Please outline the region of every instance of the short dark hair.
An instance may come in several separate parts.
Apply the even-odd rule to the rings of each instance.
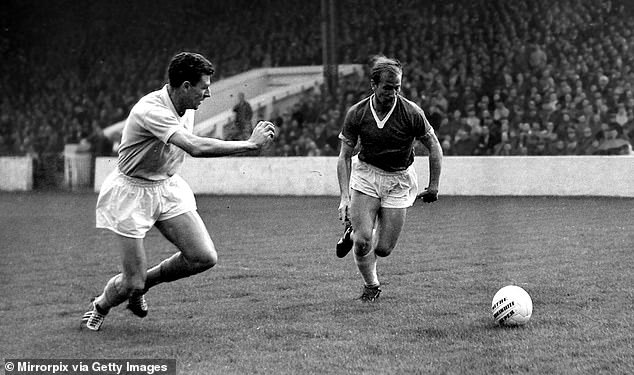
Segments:
[[[175,55],[171,60],[169,64],[167,73],[168,73],[169,84],[173,87],[179,87],[183,82],[188,81],[193,85],[196,85],[201,79],[202,75],[213,75],[215,71],[213,64],[201,54],[189,52],[182,52]]]
[[[381,77],[384,72],[390,72],[396,74],[402,74],[402,64],[398,60],[393,58],[389,58],[383,55],[377,55],[372,57],[371,62],[371,68],[370,75],[371,81],[375,84],[379,84]]]

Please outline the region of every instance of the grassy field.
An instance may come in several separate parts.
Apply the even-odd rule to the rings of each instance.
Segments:
[[[371,305],[356,302],[362,283],[351,256],[340,261],[333,252],[342,227],[337,218],[337,198],[198,197],[199,209],[219,250],[219,264],[207,273],[152,289],[148,295],[150,315],[141,321],[121,307],[111,311],[100,333],[79,331],[79,321],[90,299],[118,269],[118,252],[110,247],[111,234],[94,229],[95,194],[45,193],[0,193],[0,350],[4,358],[177,358],[178,374],[625,374],[634,373],[634,200],[599,198],[519,198],[443,197],[435,204],[411,208],[399,245],[392,255],[379,261],[379,274],[384,286],[380,301]],[[527,326],[512,329],[496,327],[490,315],[490,302],[497,289],[508,284],[520,285],[533,296],[534,314]],[[150,264],[155,264],[175,251],[155,230],[146,238]]]

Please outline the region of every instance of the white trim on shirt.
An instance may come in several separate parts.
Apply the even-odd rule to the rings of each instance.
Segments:
[[[371,112],[375,120],[376,124],[379,129],[382,129],[385,125],[385,124],[389,119],[395,108],[397,103],[397,98],[395,98],[394,103],[392,107],[385,117],[381,120],[379,119],[373,106],[373,99],[376,95],[374,93],[370,98],[370,106]]]

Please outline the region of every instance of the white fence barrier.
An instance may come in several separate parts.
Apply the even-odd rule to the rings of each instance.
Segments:
[[[0,157],[0,191],[30,191],[33,187],[33,182],[34,162],[32,157],[28,156],[7,156],[5,157]]]
[[[93,157],[91,153],[82,151],[79,145],[75,144],[66,144],[64,151],[64,186],[72,190],[86,189],[92,187],[93,167]]]
[[[444,157],[440,191],[442,195],[525,196],[601,196],[634,197],[634,156],[559,156],[555,157]],[[338,196],[339,192],[336,173],[336,157],[227,157],[223,158],[198,159],[188,158],[180,174],[188,181],[195,193],[222,195],[312,195]],[[96,158],[95,191],[99,191],[101,184],[107,175],[116,165],[116,158]],[[428,178],[428,161],[426,157],[417,157],[415,163],[421,188],[426,186]]]

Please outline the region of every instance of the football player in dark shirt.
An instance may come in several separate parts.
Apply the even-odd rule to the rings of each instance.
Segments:
[[[407,208],[412,206],[418,195],[418,179],[413,166],[414,156],[413,142],[418,138],[429,150],[429,185],[420,196],[427,203],[436,201],[443,157],[441,146],[423,111],[419,106],[400,95],[402,76],[402,66],[397,60],[377,55],[373,60],[370,81],[373,94],[352,106],[347,112],[341,134],[341,149],[337,165],[337,172],[341,195],[339,210],[340,217],[346,224],[345,233],[337,245],[337,256],[343,258],[352,249],[359,270],[364,280],[364,290],[359,300],[372,303],[380,295],[381,291],[376,269],[378,257],[387,257],[395,247],[404,224]],[[353,153],[359,143],[359,155],[353,158]]]

